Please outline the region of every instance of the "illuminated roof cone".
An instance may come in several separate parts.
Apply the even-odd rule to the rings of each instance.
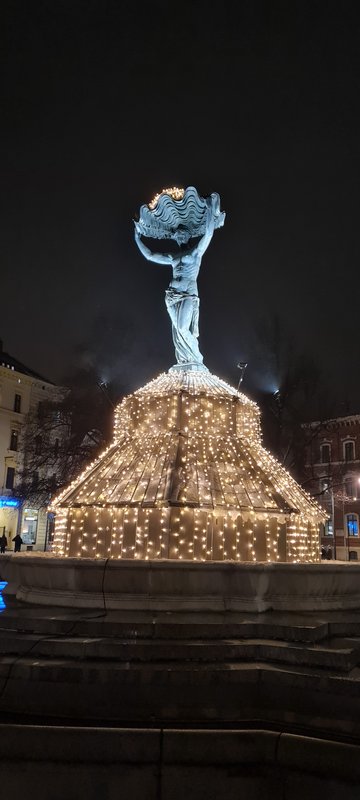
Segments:
[[[181,370],[162,375],[123,400],[116,410],[114,441],[97,460],[54,501],[56,524],[53,550],[60,555],[70,556],[157,559],[259,561],[319,561],[319,524],[324,521],[324,512],[262,445],[258,407],[244,395],[209,372]]]

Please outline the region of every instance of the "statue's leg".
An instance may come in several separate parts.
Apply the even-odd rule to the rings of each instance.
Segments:
[[[191,355],[187,344],[180,332],[179,321],[179,314],[182,301],[179,300],[175,303],[167,304],[167,308],[172,324],[172,334],[175,352],[176,360],[178,364],[190,362],[191,358]]]
[[[193,296],[192,301],[193,299],[193,313],[192,320],[190,328],[191,333],[198,339],[199,335],[199,306],[200,302],[198,297]]]
[[[183,295],[174,298],[174,294],[168,291],[165,297],[166,305],[172,324],[172,330],[176,359],[178,364],[185,364],[190,362],[203,363],[203,358],[199,350],[197,339],[192,332],[194,324],[194,312],[196,313],[198,306],[194,301],[194,297]]]
[[[191,331],[194,321],[194,303],[192,297],[185,297],[179,305],[178,316],[178,334],[182,341],[184,348],[187,352],[187,361],[201,363],[203,362],[203,357],[200,352],[197,339]]]
[[[180,300],[176,301],[168,298],[166,293],[165,300],[167,309],[172,325],[172,334],[175,353],[177,363],[183,363],[187,360],[184,353],[182,351],[182,343],[178,335],[178,308],[180,304]]]

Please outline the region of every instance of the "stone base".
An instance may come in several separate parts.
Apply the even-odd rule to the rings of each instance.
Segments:
[[[168,371],[169,373],[176,372],[185,372],[190,371],[205,372],[209,372],[208,368],[204,364],[196,362],[188,362],[183,364],[176,364],[171,367]]]
[[[325,797],[358,800],[360,775],[359,746],[321,739],[262,730],[186,730],[137,728],[133,729],[43,725],[0,725],[0,742],[2,757],[2,794],[20,798],[35,797],[39,800],[84,797],[90,800],[128,796],[135,800],[175,800],[209,798],[236,800],[240,797],[293,800],[318,798],[320,793]]]
[[[128,609],[158,611],[232,611],[263,612],[272,610],[281,611],[308,611],[360,609],[360,564],[350,563],[324,562],[318,564],[260,563],[143,561],[107,559],[60,558],[50,554],[29,554],[5,554],[0,557],[0,579],[8,582],[4,592],[26,602],[45,605],[87,608],[103,608],[105,599],[107,609]]]

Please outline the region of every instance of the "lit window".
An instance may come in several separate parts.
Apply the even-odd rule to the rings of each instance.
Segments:
[[[346,527],[347,535],[350,536],[358,536],[359,530],[359,525],[358,516],[359,515],[350,513],[346,515]]]
[[[322,504],[330,507],[332,502],[332,493],[330,484],[329,479],[320,479],[319,484],[319,500]]]
[[[351,461],[355,459],[355,444],[353,440],[350,440],[343,443],[343,447],[344,459],[346,461]]]
[[[325,536],[333,536],[333,529],[332,522],[331,520],[327,520],[325,523]]]
[[[9,449],[15,451],[17,451],[18,447],[18,431],[16,430],[12,430],[11,433],[10,441],[10,445]]]
[[[353,475],[349,475],[351,476],[346,476],[344,482],[344,492],[348,498],[358,499],[357,498],[357,483]]]
[[[321,463],[329,463],[331,459],[331,448],[330,444],[322,444],[320,447],[320,459]]]

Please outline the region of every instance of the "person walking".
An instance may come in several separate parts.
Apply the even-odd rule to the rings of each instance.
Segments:
[[[8,542],[7,543],[7,538],[4,532],[0,538],[0,553],[5,553]]]
[[[20,552],[21,550],[21,546],[23,543],[23,541],[20,535],[19,534],[15,534],[17,535],[11,540],[15,543],[14,550],[16,552]]]

